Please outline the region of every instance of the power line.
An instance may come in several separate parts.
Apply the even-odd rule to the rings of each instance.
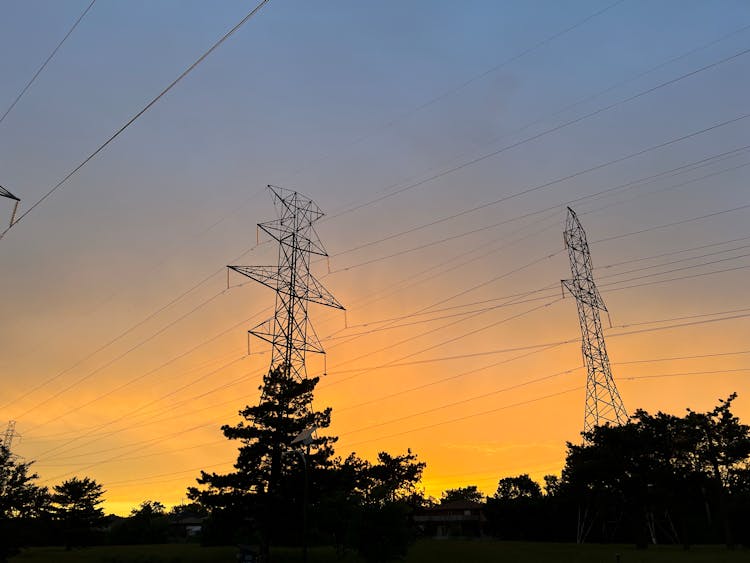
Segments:
[[[326,342],[340,339],[357,337],[369,334],[432,322],[466,315],[482,310],[493,310],[524,303],[548,299],[550,294],[508,303],[502,303],[498,305],[490,305],[480,308],[397,324],[393,324],[356,333],[337,336],[334,335],[341,331],[398,321],[402,321],[436,313],[469,307],[476,305],[484,305],[488,303],[506,300],[515,296],[508,296],[469,303],[417,314],[410,314],[348,326],[325,338]],[[633,273],[726,253],[750,247],[750,245],[741,245],[741,246],[662,263],[611,274],[604,276],[599,276],[601,280]],[[663,256],[682,253],[688,251],[727,243],[724,242],[661,254],[656,256]],[[749,256],[749,253],[720,260],[725,261],[738,259]],[[690,268],[702,267],[717,262],[707,262],[690,266]],[[626,262],[637,262],[652,259],[650,256]],[[650,275],[656,276],[668,273],[669,272],[657,272]],[[534,290],[521,295],[537,293],[541,290]],[[542,289],[552,289],[557,285],[550,285]],[[735,240],[742,240],[750,237],[743,237],[743,239],[732,239]],[[607,268],[613,265],[602,267]]]
[[[36,391],[52,383],[64,375],[82,364],[127,335],[179,301],[187,295],[221,272],[223,268],[216,271],[168,302],[129,327],[107,342],[77,361],[72,365],[60,371],[19,396],[1,406],[0,409],[5,408],[16,402],[20,401]],[[208,299],[216,298],[215,294]],[[206,304],[205,300],[201,305]]]
[[[574,339],[569,340],[556,343],[550,343],[543,345],[534,345],[518,347],[512,350],[530,350],[528,352],[487,365],[469,370],[433,381],[405,389],[394,392],[345,407],[337,409],[337,412],[344,412],[349,410],[358,409],[365,406],[383,401],[447,382],[455,380],[506,364],[540,353],[548,351],[561,345],[578,341]],[[483,355],[490,355],[492,351],[490,352]],[[504,353],[509,351],[507,348]],[[445,358],[452,360],[453,358]]]
[[[352,434],[391,424],[445,409],[510,391],[552,379],[578,371],[582,367],[578,366],[577,367],[544,376],[477,395],[464,399],[447,403],[421,411],[395,418],[347,431],[346,435],[349,436]]]
[[[48,478],[39,482],[42,484],[55,480],[67,477],[81,471],[85,471],[107,462],[116,460],[124,456],[115,456],[103,462],[93,463],[84,467],[80,467],[74,471]],[[152,445],[160,443],[167,439],[175,437],[187,432],[211,426],[216,423],[211,423],[209,424],[204,424],[193,427],[186,430],[181,430],[170,435],[164,438],[160,438],[152,440],[149,445]],[[138,449],[140,449],[144,446],[139,446]]]
[[[365,300],[369,304],[380,300],[389,295],[423,283],[427,279],[419,281],[419,277],[430,274],[430,280],[434,278],[438,269],[442,268],[441,273],[445,273],[458,269],[507,247],[539,234],[555,226],[551,225],[540,229],[538,224],[558,214],[560,210],[556,210],[551,216],[537,222],[534,231],[511,241],[504,240],[499,247],[485,251],[471,258],[466,258],[466,256],[474,254],[479,250],[497,244],[494,240],[476,247],[468,251],[462,251],[458,254],[438,264],[422,270],[401,280],[401,285],[405,282],[412,282],[400,287],[395,284],[390,285],[387,292],[381,293],[379,297]],[[447,298],[436,301],[416,311],[411,314],[425,314],[442,304],[489,283],[482,282],[475,286],[459,292]],[[533,294],[537,290],[517,294],[511,297],[519,297]],[[334,346],[339,346],[357,338],[356,336]],[[460,258],[465,258],[461,262],[448,266]],[[506,273],[506,276],[518,271],[524,267]],[[496,276],[493,280],[500,279]]]
[[[750,350],[739,350],[741,351],[709,353],[695,355],[677,356],[665,357],[618,362],[613,365],[625,365],[645,363],[652,363],[670,361],[675,361],[691,359],[698,359],[720,357],[739,355],[750,354]]]
[[[602,279],[608,279],[615,276],[620,276],[641,271],[664,267],[668,265],[681,263],[692,260],[695,260],[713,255],[726,253],[746,248],[750,245],[713,253],[709,253],[699,256],[672,261],[660,264],[656,264],[651,266],[633,269],[602,277]],[[740,255],[714,260],[677,268],[674,268],[649,274],[653,276],[659,276],[690,269],[703,267],[716,264],[740,259],[749,257],[750,253],[746,253]],[[642,275],[630,279],[617,280],[617,283],[624,283],[635,280],[642,279]]]
[[[0,408],[4,408],[24,398],[58,379],[122,338],[176,303],[209,280],[224,270],[223,266],[182,293],[125,330],[109,341],[84,357],[71,366],[59,372],[36,386],[22,395],[7,403]],[[74,384],[74,386],[103,369],[110,366],[153,339],[189,316],[193,314],[218,297],[237,287],[241,287],[245,284],[237,284],[210,296],[199,303],[186,313],[175,319],[118,356],[98,368]],[[234,325],[215,337],[206,341],[192,349],[192,351],[224,334],[238,325]],[[247,322],[262,311],[261,311],[241,322]],[[168,364],[183,356],[180,355],[166,363]],[[41,405],[37,405],[33,410]],[[65,392],[67,388],[61,392]]]
[[[343,408],[336,408],[337,412],[343,412],[371,404],[376,403],[401,395],[465,376],[471,373],[482,371],[513,360],[528,356],[528,353],[507,360],[439,380],[381,397],[363,402]],[[750,350],[741,350],[737,351],[710,353],[695,355],[689,355],[644,359],[619,362],[614,365],[624,365],[642,363],[649,363],[704,358],[710,358],[723,356],[742,355],[750,353]],[[717,370],[709,372],[683,372],[667,374],[660,374],[648,376],[626,377],[621,379],[645,379],[661,377],[671,377],[683,375],[690,375],[742,371],[730,369],[728,370]],[[570,373],[583,368],[578,367],[520,384],[520,386]],[[140,444],[140,442],[126,446],[121,446],[91,453],[68,456],[68,458],[78,458],[132,446]],[[538,349],[543,346],[549,349],[556,346],[560,343],[548,343],[541,345],[536,345],[513,349],[536,348],[536,353],[543,350]],[[187,416],[193,413],[188,413],[155,420],[146,424],[153,424],[176,418]],[[236,398],[218,404],[205,407],[199,410],[205,410],[236,401]],[[159,453],[131,457],[126,459],[137,459],[159,455]],[[454,359],[458,357],[437,358],[430,361],[439,361],[445,359]],[[198,446],[189,446],[175,451],[181,451],[189,449],[193,449]],[[507,352],[508,350],[488,351],[487,354],[494,353]],[[145,424],[137,424],[126,429],[131,429],[141,427]],[[563,343],[571,343],[578,340],[572,339]],[[499,392],[493,391],[487,395]],[[481,398],[486,395],[481,395],[476,398]],[[381,423],[376,426],[388,423]]]
[[[139,323],[130,328],[125,334],[134,328],[138,326],[143,323]],[[148,319],[152,317],[163,309],[163,308],[146,318]],[[167,307],[176,300],[174,300],[164,307],[165,308]],[[37,388],[32,389],[29,393],[39,388],[39,386],[35,387]],[[49,381],[44,384],[41,385],[44,385],[52,380],[47,380]],[[190,293],[188,292],[192,290],[187,290],[189,291],[185,293]],[[176,299],[183,297],[181,296]],[[106,347],[108,344],[104,346]],[[53,378],[54,380],[57,376],[54,378]],[[145,319],[144,321],[141,322],[145,322]],[[211,275],[210,277],[212,277]],[[209,279],[208,277],[207,279]],[[202,281],[201,283],[203,283]],[[97,351],[99,351],[98,349]],[[94,353],[96,353],[95,351]],[[69,369],[71,369],[70,367]],[[25,394],[24,396],[26,396]]]
[[[246,359],[247,355],[233,360],[226,364],[210,372],[175,390],[149,402],[125,414],[118,418],[106,422],[86,433],[80,434],[75,438],[71,439],[40,454],[40,457],[47,455],[81,439],[86,437],[96,431],[112,424],[131,417],[138,412],[170,396],[174,395],[183,390],[208,377],[217,373],[228,367]],[[81,447],[86,445],[90,442],[84,444],[80,444],[75,447]],[[117,433],[117,431],[111,433]]]
[[[500,320],[471,331],[430,346],[419,351],[408,354],[384,365],[386,366],[397,363],[409,358],[467,337],[489,329],[547,307],[562,300],[562,298],[558,298],[551,301],[509,317],[504,318]],[[341,378],[336,381],[321,387],[326,388],[343,383],[352,379],[359,377],[360,373]],[[449,326],[461,321],[455,321],[445,326]],[[440,327],[434,330],[441,330],[445,327]],[[347,361],[340,365],[343,365],[351,362]],[[416,336],[419,337],[430,332]]]
[[[370,370],[381,369],[388,367],[398,367],[417,364],[459,359],[465,357],[472,357],[496,354],[522,350],[534,350],[529,354],[525,354],[472,370],[408,389],[392,393],[375,399],[369,400],[338,410],[339,412],[357,408],[405,394],[448,381],[453,380],[506,363],[525,357],[531,354],[545,351],[559,346],[578,342],[577,337],[559,341],[525,345],[512,348],[493,350],[472,354],[450,356],[387,366],[376,366],[364,369]],[[730,316],[719,319],[711,319],[695,322],[676,324],[666,327],[662,327],[612,334],[608,334],[608,338],[661,330],[677,328],[745,317],[750,315],[742,315],[740,316]],[[721,314],[725,315],[731,313],[747,311],[749,309],[736,309],[734,310],[717,312],[685,317],[677,317],[644,322],[639,324],[650,324],[697,318]],[[714,355],[733,355],[747,353],[744,351]],[[670,359],[692,359],[692,356],[684,356]],[[638,362],[663,361],[665,359],[655,359],[653,360],[642,360]],[[616,328],[626,328],[634,324],[616,326]],[[713,354],[695,357],[713,357]],[[630,362],[619,362],[625,364]]]
[[[347,447],[382,439],[386,439],[465,420],[533,403],[566,394],[583,389],[583,385],[575,388],[565,390],[492,409],[460,417],[442,421],[416,428],[348,444]],[[479,399],[485,398],[496,394],[570,373],[580,368],[573,369],[542,377],[519,384],[486,393],[462,400],[446,404],[420,412],[407,415],[394,419],[359,428],[344,434],[344,436],[408,419]],[[698,375],[708,375],[724,373],[736,373],[750,371],[750,367],[745,368],[735,368],[719,370],[683,372],[624,377],[617,377],[623,380],[637,380],[676,377]]]
[[[428,242],[411,248],[401,250],[381,257],[371,258],[361,262],[332,271],[331,274],[347,271],[428,248],[502,226],[502,225],[549,211],[559,209],[562,204],[558,204],[542,209],[473,229],[437,240]],[[750,149],[750,144],[714,156],[702,159],[662,172],[648,176],[596,192],[596,193],[576,198],[568,203],[579,202],[605,195],[609,195],[615,191],[623,191],[644,185],[649,180],[653,180],[682,171],[693,171],[700,167],[713,164],[722,157],[735,156]],[[651,193],[674,189],[734,170],[748,166],[748,162],[741,165],[718,171],[657,190]],[[580,215],[585,215],[605,209],[621,202],[614,202]],[[351,249],[334,255],[335,257],[351,251]],[[382,241],[371,241],[368,246]],[[643,197],[643,193],[635,197]]]
[[[0,124],[6,118],[25,94],[65,42],[78,26],[85,16],[95,4],[96,0],[92,0],[88,6],[87,6],[62,39],[52,51],[29,81],[26,84],[0,118]]]
[[[654,255],[612,263],[607,265],[597,267],[597,269],[606,269],[616,267],[622,265],[640,262],[679,254],[718,246],[744,241],[750,239],[750,236],[745,236],[743,237],[735,238],[713,243],[671,251]]]
[[[674,57],[670,58],[647,69],[611,85],[604,89],[589,95],[577,101],[567,105],[545,116],[539,118],[513,131],[512,134],[521,133],[532,126],[543,122],[547,120],[565,113],[569,110],[581,105],[619,88],[624,85],[650,74],[655,71],[670,65],[687,57],[725,41],[731,37],[746,31],[750,29],[750,25],[745,25],[708,42],[688,50]],[[361,206],[357,204],[352,208],[343,210],[328,218],[336,217],[353,211]],[[400,184],[394,184],[388,188],[398,187]],[[493,143],[498,140],[503,137],[494,139]]]
[[[735,123],[750,117],[750,112],[669,140],[664,142],[653,145],[640,150],[558,178],[544,183],[532,186],[502,197],[450,215],[445,216],[391,235],[353,247],[335,254],[332,256],[337,257],[415,232],[488,208],[518,197],[528,194],[600,169],[638,157],[651,152]]]
[[[487,312],[520,304],[549,299],[553,295],[547,295],[518,301],[474,309],[420,320],[398,324],[392,324],[387,326],[345,335],[328,337],[324,339],[327,342],[340,339],[349,338],[355,338],[371,334],[388,330],[395,330],[401,328],[453,318],[469,315],[480,312]],[[400,318],[404,319],[411,318],[412,314]]]
[[[673,191],[684,187],[693,184],[712,178],[742,169],[750,166],[750,162],[743,162],[745,163],[714,171],[710,173],[674,184],[636,194],[628,199],[623,199],[609,203],[589,211],[583,214],[595,213],[600,211],[606,209],[619,205],[632,202],[643,197],[652,196],[661,193]],[[741,150],[745,150],[744,146]]]
[[[675,168],[610,188],[589,195],[578,198],[572,201],[581,201],[590,197],[594,197],[610,191],[615,190],[634,185],[645,180],[649,180],[675,172],[689,168],[695,169],[710,163],[710,161],[731,156],[750,148],[750,146],[745,146],[695,161],[690,162]],[[556,205],[542,210],[529,213],[500,222],[501,224],[507,222],[535,215],[548,210],[557,210],[558,206]],[[455,257],[437,266],[431,267],[411,277],[415,278],[420,275],[427,273],[442,265],[449,263],[455,259]],[[485,253],[482,255],[462,262],[461,265],[465,265],[484,256],[489,253]],[[395,255],[388,255],[379,259],[386,259]],[[395,292],[396,288],[393,288],[389,293]],[[509,245],[503,244],[501,248]],[[457,238],[463,235],[457,235]],[[494,252],[497,250],[493,250],[489,252]]]
[[[128,425],[127,427],[98,434],[95,434],[96,431],[108,426],[113,422],[119,422],[126,417],[121,417],[113,421],[105,423],[94,428],[81,437],[89,437],[93,436],[95,438],[84,443],[76,445],[68,451],[73,451],[95,443],[103,438],[115,435],[127,431],[155,424],[159,424],[165,421],[194,415],[191,412],[160,418],[150,415],[150,417],[138,423]],[[143,440],[124,445],[113,447],[84,454],[80,454],[74,457],[84,457],[88,455],[93,455],[135,446],[143,446],[155,443],[153,438],[149,440]],[[245,375],[229,384],[223,385],[199,396],[203,396],[239,382],[243,382],[248,380],[250,376]],[[47,455],[52,452],[71,444],[77,440],[77,438],[68,440],[63,444],[45,451],[42,455]],[[231,364],[235,363],[239,360],[235,360],[208,374],[206,376],[212,375]],[[208,424],[195,427],[194,429],[205,428],[219,422],[213,422]],[[174,405],[175,408],[194,399],[190,399]],[[218,405],[213,405],[213,407],[222,405],[228,402],[223,402]],[[256,376],[260,377],[259,372]],[[159,438],[158,441],[164,441]],[[151,401],[154,403],[159,401]]]
[[[213,52],[257,13],[269,0],[261,0],[243,19],[227,32],[174,80],[145,106],[122,126],[94,151],[23,213],[18,217],[13,226],[17,224],[27,215],[62,186],[82,168],[102,151],[140,117],[144,114],[209,56]],[[5,235],[12,226],[0,232],[0,241]]]
[[[35,390],[49,383],[64,373],[72,369],[99,351],[147,321],[195,289],[213,277],[219,272],[217,271],[205,278],[197,284],[179,296],[138,323],[132,326],[127,330],[116,338],[94,352],[73,366],[55,376],[46,382],[36,387],[22,396],[23,398]],[[664,228],[664,227],[709,217],[715,215],[714,213],[706,215],[684,220],[678,222],[665,225],[661,225],[632,233],[617,235],[605,240],[611,240],[615,238],[619,238],[652,230]],[[732,210],[726,210],[716,214],[716,215],[721,214]],[[705,159],[697,162],[704,162],[707,159]],[[736,152],[734,151],[729,151],[729,153]],[[489,283],[495,280],[490,280],[490,282],[484,282]],[[682,167],[690,165],[685,165]]]
[[[198,310],[224,294],[224,290],[212,296],[184,314],[161,328],[157,332],[142,340],[122,353],[79,378],[72,383],[40,402],[24,411],[18,418],[22,418],[42,406],[46,404],[89,379],[104,369],[110,366],[150,341]]]
[[[588,15],[575,23],[560,30],[540,41],[528,47],[497,64],[475,75],[454,87],[439,94],[422,103],[416,107],[406,111],[371,131],[362,135],[347,143],[347,148],[356,145],[371,137],[375,134],[392,126],[400,121],[417,113],[429,107],[450,96],[454,95],[470,85],[496,72],[502,68],[516,61],[576,29],[593,19],[607,12],[620,4],[625,0],[618,0],[613,3]],[[325,160],[335,153],[329,153],[316,159],[306,166]],[[301,172],[305,168],[295,171],[295,175]],[[337,217],[343,213],[337,213]]]
[[[737,368],[717,370],[702,371],[684,372],[671,373],[648,375],[623,377],[619,379],[628,380],[640,380],[649,379],[666,378],[687,376],[700,375],[710,375],[746,372],[750,371],[750,367],[744,368]]]
[[[618,325],[613,328],[626,328],[638,325],[660,323],[699,318],[707,316],[724,315],[730,315],[734,313],[744,312],[749,309],[733,309],[716,312],[687,316],[683,316],[642,322],[633,324]],[[687,326],[695,324],[704,324],[708,322],[715,322],[719,320],[726,320],[744,317],[748,315],[735,315],[717,319],[711,319],[694,323],[680,324],[667,327],[659,327],[651,330],[661,330],[667,328],[673,328],[681,326]],[[513,319],[539,309],[557,301],[558,300],[536,307],[513,316],[501,320],[491,326]],[[533,347],[541,347],[564,344],[574,341],[572,340],[563,341],[533,345]],[[354,370],[348,370],[357,372],[375,369],[382,369],[392,364],[387,364],[384,366],[380,366],[365,368],[358,368]],[[423,363],[423,361],[408,362],[401,364],[398,360],[394,360],[393,368],[398,362],[398,365],[411,365],[414,363]],[[473,333],[466,333],[453,338],[448,342],[471,335]],[[613,334],[609,337],[614,337],[626,334],[631,334],[632,332]],[[659,274],[650,274],[648,275],[639,277],[638,279],[648,278]],[[507,349],[503,351],[516,351],[525,348],[517,348]],[[429,350],[429,348],[418,351],[414,354],[422,353]],[[343,371],[337,371],[334,373],[343,373],[347,370]],[[484,330],[490,327],[484,327],[478,330]],[[491,353],[498,353],[501,351],[494,351]],[[444,342],[436,346],[446,344]],[[435,360],[425,360],[429,362]],[[400,358],[401,361],[406,358]]]
[[[642,91],[616,102],[612,103],[548,129],[485,154],[444,170],[417,182],[412,183],[397,190],[375,198],[339,213],[328,217],[332,219],[344,213],[348,213],[374,204],[405,192],[468,167],[472,166],[487,159],[570,126],[619,106],[640,98],[644,96],[713,68],[732,61],[749,53],[750,49],[745,49],[701,67]],[[538,187],[527,191],[507,196],[498,201],[504,201],[542,188]]]
[[[662,280],[658,280],[620,287],[609,288],[608,291],[617,291],[630,289],[684,280],[730,272],[744,270],[750,268],[750,265],[728,268],[701,273],[680,276],[669,278]],[[602,287],[610,287],[622,282],[615,281],[607,284],[602,284]],[[641,279],[650,277],[654,277],[655,273],[650,275],[632,279]]]
[[[353,408],[357,408],[374,402],[378,402],[383,400],[437,384],[490,368],[529,355],[526,354],[498,362],[494,364],[449,377],[413,388],[394,393],[383,397],[338,410],[343,411]],[[649,329],[613,334],[608,335],[609,338],[644,332],[675,328],[718,321],[744,317],[749,315],[742,315],[738,316],[727,317],[720,319],[710,319],[703,321],[688,323],[675,324],[668,327],[657,327]],[[517,348],[515,350],[536,348],[537,353],[542,348],[549,349],[560,345],[574,342],[577,339],[571,339],[566,341],[554,342],[532,345]],[[656,321],[647,321],[641,324],[660,322],[664,322],[683,319],[687,317],[676,317],[669,319],[660,319]],[[689,318],[694,318],[703,316],[730,313],[734,311],[722,311],[718,312],[690,316]],[[104,436],[118,433],[134,427],[131,424],[130,427],[106,433]],[[172,416],[155,421],[159,422],[177,417]],[[691,356],[683,356],[685,357],[673,358],[674,359],[687,359]],[[184,400],[183,403],[194,401],[194,398]],[[742,352],[730,352],[725,355],[741,353]],[[151,402],[152,404],[161,400],[161,398]],[[122,446],[114,449],[118,449],[131,446]],[[111,424],[106,423],[98,428]],[[652,361],[662,361],[662,359],[656,359]],[[77,447],[81,447],[87,444],[82,444]],[[743,311],[746,309],[738,309],[738,311]],[[75,441],[71,439],[68,443]],[[633,325],[623,325],[627,327]],[[244,376],[242,379],[248,379]],[[58,447],[64,447],[67,444]],[[706,355],[706,357],[714,355]],[[132,445],[140,444],[140,442]],[[121,420],[125,417],[121,417]]]
[[[514,316],[480,328],[474,331],[456,337],[449,340],[414,353],[384,365],[388,367],[391,363],[395,364],[409,357],[429,350],[475,333],[495,326],[508,320],[527,314],[531,312],[550,305],[560,300],[560,298],[538,307],[536,307]],[[435,331],[441,330],[446,327],[443,326],[428,332],[407,339],[380,349],[374,352],[362,355],[347,361],[339,365],[344,365],[380,352],[390,348],[420,337]],[[672,327],[663,327],[658,330],[680,326],[688,326],[694,324],[703,324],[707,322],[715,322],[718,320],[727,320],[733,318],[739,318],[750,315],[739,315],[741,316],[728,317],[721,319],[715,319],[693,323],[679,325],[675,325]],[[361,370],[356,370],[359,374],[352,375],[338,380],[322,387],[327,388],[345,382],[362,374]],[[684,279],[687,277],[696,277],[694,276],[684,276],[686,277],[675,278],[671,280],[660,280],[650,283],[660,283],[668,281],[674,281],[674,279]],[[608,335],[610,337],[614,337],[636,333],[631,331],[626,333]],[[654,276],[654,274],[649,274],[651,275],[642,276],[632,279],[642,279]],[[632,287],[638,287],[642,285],[651,285],[649,284],[639,284],[636,286],[629,286],[625,288],[616,288],[619,289],[626,289]],[[703,274],[705,275],[719,273],[722,271],[717,272],[710,272]],[[444,326],[451,326],[459,321],[455,321]],[[564,341],[557,343],[549,343],[552,344],[562,344],[568,342]],[[336,368],[333,368],[332,372],[337,373]],[[472,318],[477,315],[473,315],[468,318]],[[611,282],[615,284],[619,282]]]
[[[468,289],[463,290],[444,299],[434,302],[430,305],[417,310],[414,314],[422,313],[462,295],[520,271],[526,268],[545,260],[554,255],[544,256],[519,267],[503,273],[489,280],[476,285]],[[415,337],[411,337],[407,339],[380,349],[373,353],[369,353],[349,360],[339,365],[344,365],[382,351],[407,342],[415,338],[420,337],[456,324],[458,321],[454,321],[436,329],[424,333]],[[481,314],[486,311],[481,311],[468,318],[470,318]]]
[[[582,390],[584,386],[577,387],[522,401],[487,410],[435,423],[374,438],[362,440],[353,443],[345,444],[347,448],[358,445],[375,441],[399,436],[433,428],[447,424],[450,424],[514,408],[527,405]]]
[[[601,238],[591,242],[596,243],[607,242],[645,233],[663,229],[683,224],[722,215],[733,212],[743,210],[750,208],[750,204],[745,204],[743,205],[737,206],[719,211],[667,223],[612,236]]]
[[[208,369],[211,369],[217,365],[224,364],[229,360],[237,357],[236,350],[229,353],[195,364],[191,363],[190,367],[180,372],[180,377],[183,378]],[[80,428],[76,428],[71,430],[31,436],[26,441],[43,442],[66,438],[80,433]],[[40,423],[36,426],[32,427],[32,429],[47,425],[52,423],[54,419],[50,419]],[[82,405],[78,405],[72,410],[79,411],[89,404]],[[109,393],[108,392],[93,399],[91,402],[95,402]],[[163,369],[165,363],[154,370]]]
[[[348,338],[353,339],[371,333],[398,328],[419,322],[429,322],[443,318],[448,318],[458,316],[470,315],[473,313],[485,312],[491,310],[512,305],[517,303],[508,303],[500,305],[480,309],[473,311],[440,317],[436,319],[431,319],[424,321],[416,321],[415,323],[411,323],[399,325],[393,325],[361,332],[354,335],[349,335],[338,337],[341,338]],[[748,255],[742,255],[734,257],[723,259],[690,266],[685,268],[677,268],[669,270],[636,277],[624,280],[617,280],[601,286],[605,287],[610,287],[610,286],[631,281],[653,277],[687,269],[706,266],[725,261],[739,259]],[[455,295],[450,298],[451,299],[476,288],[496,280],[498,278],[493,278],[493,279]],[[650,285],[654,283],[662,283],[662,281],[673,281],[682,279],[686,279],[694,276],[687,276],[685,277],[671,278],[668,280],[659,280],[645,285]],[[396,320],[410,318],[418,315],[424,311],[424,309],[417,313],[403,316],[393,320]],[[721,270],[713,272],[708,272],[698,275],[706,275],[728,271],[732,271],[733,269],[728,270]],[[541,297],[518,302],[519,303],[531,301],[545,298],[542,295]],[[630,272],[622,272],[607,277],[610,277],[623,275]],[[640,284],[635,286],[629,286],[626,288],[616,288],[619,289],[626,289],[632,287],[639,287],[644,284]],[[648,229],[651,230],[661,228],[664,226],[659,226]],[[691,219],[690,220],[694,220],[704,218],[705,216],[700,217]],[[701,256],[690,258],[692,260],[700,258]],[[623,235],[618,235],[618,237],[624,236],[628,236],[631,234],[627,234]],[[661,265],[651,266],[653,267],[659,267],[667,264],[663,264]],[[508,273],[500,275],[500,277],[505,277]],[[680,223],[687,222],[688,220],[678,222]],[[707,256],[714,253],[710,253],[703,256]],[[528,267],[528,264],[522,267],[523,268]],[[746,267],[744,266],[739,268],[742,269]],[[634,271],[638,271],[641,269],[636,269]],[[532,264],[537,262],[535,260]],[[554,256],[553,254],[548,257]]]

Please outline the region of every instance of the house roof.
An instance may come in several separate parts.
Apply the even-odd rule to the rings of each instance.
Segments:
[[[484,504],[479,502],[464,500],[457,500],[455,501],[445,502],[430,509],[433,510],[478,510],[484,508]]]

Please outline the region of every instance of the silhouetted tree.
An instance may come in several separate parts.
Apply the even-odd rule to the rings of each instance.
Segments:
[[[113,525],[110,535],[110,543],[121,544],[155,544],[167,542],[169,538],[169,521],[166,514],[165,507],[160,501],[145,500],[136,508],[132,509],[129,517]]]
[[[0,445],[0,518],[4,519],[13,518],[34,517],[44,512],[48,499],[48,491],[46,487],[40,487],[32,483],[39,476],[29,471],[33,462],[19,462],[4,445]]]
[[[38,517],[45,513],[49,498],[49,493],[46,487],[40,487],[32,483],[39,476],[29,470],[33,462],[21,462],[4,446],[0,444],[0,561],[4,561],[21,544],[23,539],[19,533],[19,525],[25,520]]]
[[[539,484],[532,480],[527,473],[514,477],[501,478],[498,483],[498,487],[494,497],[499,500],[514,500],[523,498],[532,499],[540,498],[542,496]]]
[[[526,474],[522,474],[514,477],[508,477],[500,479],[495,494],[487,500],[487,515],[489,522],[488,527],[493,534],[504,539],[521,540],[532,540],[541,538],[544,531],[542,524],[543,508],[541,487]]]
[[[418,491],[418,486],[426,463],[418,461],[417,456],[409,449],[406,454],[393,456],[385,452],[379,452],[376,463],[365,467],[365,474],[368,485],[365,496],[365,501],[370,504],[378,504],[383,505],[388,502],[405,501],[421,497]]]
[[[586,442],[582,445],[568,444],[568,453],[558,494],[579,500],[579,539],[584,539],[592,532],[596,539],[632,539],[642,548],[661,539],[688,544],[697,541],[712,541],[720,535],[728,545],[732,544],[731,508],[736,485],[740,483],[750,454],[750,427],[742,424],[730,411],[733,395],[709,412],[701,413],[691,411],[683,418],[659,412],[655,416],[639,409],[627,424],[615,427],[602,425],[585,434]]]
[[[206,507],[197,502],[191,502],[191,503],[175,505],[168,511],[169,517],[178,518],[190,516],[199,517],[207,516],[208,514]]]
[[[426,463],[418,461],[417,455],[408,450],[406,454],[394,456],[385,452],[380,452],[375,464],[357,459],[353,454],[347,458],[349,469],[354,471],[356,486],[353,497],[358,503],[353,512],[355,526],[352,540],[361,556],[368,562],[388,561],[405,556],[409,546],[415,538],[411,517],[415,508],[425,501],[418,487]]]
[[[301,516],[304,485],[304,469],[300,457],[292,452],[292,440],[303,431],[313,427],[322,430],[330,426],[330,409],[315,412],[309,408],[318,378],[296,380],[283,365],[265,374],[262,388],[263,400],[256,406],[245,407],[239,414],[244,419],[234,426],[224,425],[221,430],[228,439],[241,441],[234,472],[223,474],[202,472],[197,482],[204,487],[190,487],[188,497],[212,510],[212,518],[250,523],[259,536],[262,554],[267,557],[271,543],[290,539]],[[308,448],[305,461],[311,483],[309,490],[315,491],[314,483],[320,469],[329,466],[335,438],[317,435]],[[226,526],[214,527],[215,531]],[[208,522],[208,530],[214,525]]]
[[[556,475],[550,474],[544,476],[544,492],[546,496],[551,497],[555,496],[559,490],[560,484],[560,478]]]
[[[93,529],[101,523],[104,517],[103,509],[99,506],[103,501],[104,490],[102,486],[94,480],[87,477],[81,479],[74,477],[58,485],[54,485],[51,497],[53,514],[65,524],[66,549],[69,549],[75,545],[87,545],[91,540]]]
[[[478,489],[476,485],[470,485],[453,489],[449,489],[443,492],[441,498],[441,503],[445,503],[455,501],[468,501],[480,503],[485,500],[485,495],[480,491]]]

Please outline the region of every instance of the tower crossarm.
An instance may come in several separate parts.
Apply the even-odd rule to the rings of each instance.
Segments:
[[[15,203],[12,212],[10,220],[10,227],[12,227],[16,221],[16,218],[20,202],[20,198],[17,197],[4,187],[0,186],[0,197],[2,197],[13,200]]]
[[[310,273],[306,285],[299,278],[295,278],[295,284],[292,288],[289,282],[288,268],[281,268],[273,266],[227,266],[232,270],[258,282],[285,295],[310,302],[343,310],[344,308],[328,290]]]
[[[596,287],[593,283],[586,279],[577,278],[575,279],[562,280],[562,284],[571,294],[576,299],[583,302],[592,307],[607,312],[607,308]]]
[[[305,236],[304,231],[288,221],[279,219],[272,221],[259,223],[258,227],[282,245],[293,246],[308,253],[324,257],[328,256],[310,222],[303,226],[305,230],[315,236]]]
[[[20,201],[20,199],[5,188],[1,186],[0,187],[0,196],[17,201]]]

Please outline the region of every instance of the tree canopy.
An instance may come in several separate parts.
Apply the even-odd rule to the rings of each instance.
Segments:
[[[49,499],[47,488],[35,485],[33,481],[38,478],[38,474],[30,472],[30,468],[33,462],[20,462],[5,446],[0,444],[0,519],[36,516],[43,512]]]
[[[709,412],[700,413],[689,410],[684,418],[660,412],[654,415],[638,409],[628,423],[620,426],[600,426],[585,434],[585,443],[580,445],[568,444],[568,452],[558,494],[584,499],[587,524],[579,532],[579,539],[585,539],[595,522],[610,519],[611,513],[619,510],[624,516],[623,525],[629,526],[641,545],[658,541],[658,536],[685,543],[711,529],[721,535],[728,545],[733,543],[730,521],[730,499],[741,492],[740,488],[747,483],[747,465],[750,454],[750,428],[731,413],[731,404],[737,395],[733,394]],[[617,533],[615,529],[608,529],[605,534]]]
[[[479,491],[477,485],[468,485],[470,486],[460,487],[452,489],[448,489],[442,493],[441,499],[441,503],[444,503],[456,501],[468,501],[480,503],[484,501],[485,497],[483,493]]]
[[[526,498],[531,499],[541,498],[542,494],[540,485],[531,479],[528,474],[522,474],[514,477],[508,477],[500,479],[498,483],[498,487],[494,497],[499,500],[514,500]]]

